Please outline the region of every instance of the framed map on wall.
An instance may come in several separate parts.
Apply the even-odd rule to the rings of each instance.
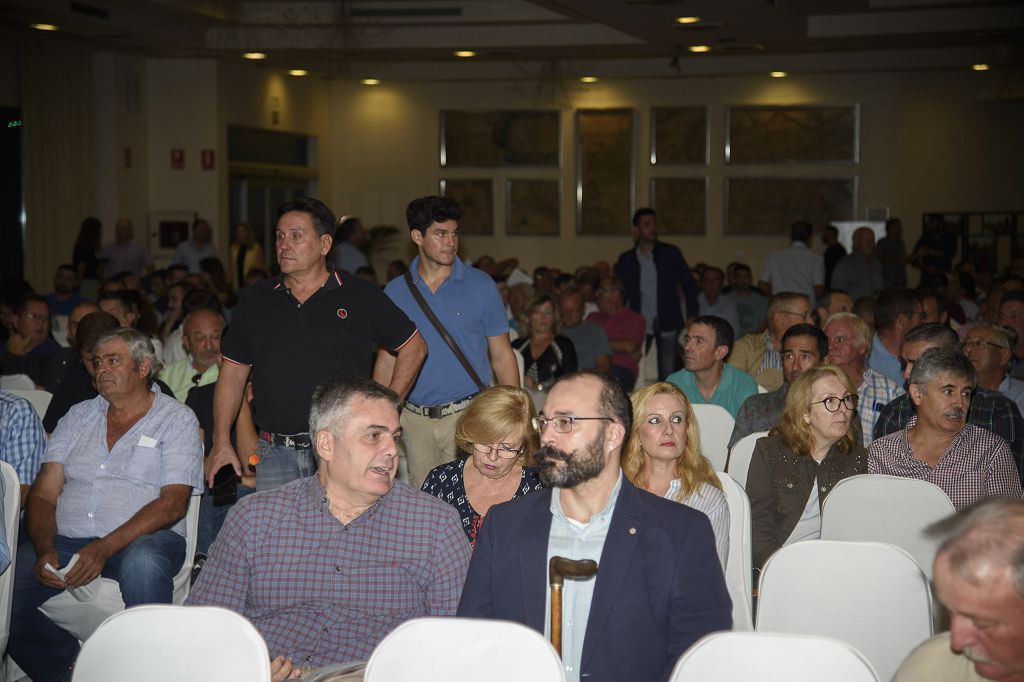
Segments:
[[[440,114],[440,163],[441,167],[560,166],[560,112],[556,110],[474,112],[470,111],[442,110]]]
[[[633,205],[633,109],[581,109],[576,111],[577,174],[577,233],[581,235],[628,235]]]
[[[693,177],[691,178],[655,178],[650,181],[650,196],[652,205],[657,214],[659,231],[665,234],[680,235],[695,235],[700,236],[706,234],[706,225],[708,182],[706,177]]]
[[[858,162],[859,128],[858,106],[732,106],[727,108],[726,141],[725,156],[727,163],[854,163]]]
[[[708,145],[707,108],[703,106],[688,106],[686,107],[654,107],[651,111],[651,153],[650,164],[655,165],[667,165],[706,164]]]
[[[560,181],[556,179],[509,179],[506,183],[506,231],[507,235],[526,236],[559,236],[560,228]]]
[[[788,235],[790,225],[799,219],[807,220],[817,228],[837,220],[851,220],[855,218],[857,178],[796,178],[732,177],[725,180],[725,195],[726,213],[724,233],[728,235],[746,235],[769,236]]]
[[[460,204],[462,216],[458,222],[460,233],[467,235],[492,235],[494,231],[494,212],[493,181],[489,179],[440,179],[440,195],[452,197]]]

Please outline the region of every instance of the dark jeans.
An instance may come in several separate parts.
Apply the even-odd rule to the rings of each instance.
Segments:
[[[678,359],[679,355],[679,330],[663,331],[647,338],[648,348],[652,338],[657,344],[658,380],[663,382],[666,377],[679,369]]]
[[[79,643],[73,635],[58,626],[37,608],[62,590],[43,585],[35,578],[34,569],[37,558],[31,542],[19,546],[12,603],[11,632],[7,652],[29,677],[37,682],[70,679],[68,672],[78,653]],[[167,528],[138,538],[108,560],[102,572],[103,576],[118,581],[126,607],[150,603],[172,603],[173,578],[184,562],[185,538]],[[67,564],[73,554],[97,538],[68,538],[57,535],[55,546],[61,567]]]
[[[216,538],[229,510],[232,509],[233,505],[214,506],[212,494],[208,486],[206,486],[200,504],[199,518],[196,550],[196,554],[207,554],[210,546]],[[256,491],[255,489],[238,484],[237,489],[237,500],[247,495]]]

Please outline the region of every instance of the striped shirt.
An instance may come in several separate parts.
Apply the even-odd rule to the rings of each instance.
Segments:
[[[906,433],[917,425],[916,415],[908,423],[907,428],[874,441],[869,448],[868,471],[873,474],[884,474],[924,480],[937,485],[947,494],[956,509],[960,510],[981,499],[992,497],[1005,497],[1019,500],[1022,492],[1018,474],[1005,440],[980,427],[967,423],[953,439],[934,466],[914,458]]]
[[[367,659],[380,641],[392,630],[408,619],[426,616],[454,616],[472,553],[455,509],[440,500],[398,482],[369,509],[346,525],[332,515],[321,481],[315,476],[296,480],[276,489],[242,498],[231,509],[188,600],[187,604],[217,606],[235,611],[250,619],[265,639],[271,656],[285,655],[303,668]]]
[[[46,445],[45,435],[39,415],[29,401],[19,396],[0,390],[0,458],[12,466],[18,474],[19,482],[29,486],[34,480],[38,472]]]
[[[868,368],[864,372],[862,383],[858,389],[859,402],[858,409],[865,447],[869,446],[873,439],[872,434],[879,415],[885,406],[896,398],[905,393],[903,387],[875,370]]]
[[[724,571],[727,564],[729,547],[730,514],[725,493],[720,489],[707,483],[703,483],[690,495],[686,499],[678,500],[682,484],[680,479],[673,479],[664,497],[679,502],[706,515],[711,523],[716,542],[716,549]]]

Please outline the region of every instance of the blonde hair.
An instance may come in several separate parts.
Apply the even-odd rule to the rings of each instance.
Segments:
[[[536,296],[530,300],[525,308],[520,320],[521,330],[522,330],[521,337],[527,338],[532,336],[533,331],[530,319],[532,315],[538,308],[546,303],[551,305],[553,313],[552,335],[556,335],[560,334],[561,328],[561,318],[560,309],[557,299],[550,294],[543,293]]]
[[[656,382],[636,391],[630,397],[634,416],[628,440],[622,454],[622,467],[625,477],[639,488],[646,489],[648,483],[644,468],[646,460],[640,440],[639,427],[644,421],[649,401],[658,395],[669,395],[680,398],[686,414],[686,442],[682,453],[676,460],[676,476],[680,481],[680,489],[676,501],[683,501],[699,488],[702,483],[707,483],[717,488],[722,487],[708,460],[701,454],[699,430],[696,418],[689,401],[684,393],[676,385],[666,382]]]
[[[825,365],[806,370],[789,388],[784,409],[778,423],[771,432],[780,436],[786,445],[795,455],[810,456],[815,448],[815,440],[809,424],[803,419],[810,408],[813,387],[816,382],[824,378],[833,377],[840,380],[849,395],[857,395],[857,391],[843,370],[833,365]],[[847,433],[837,443],[842,453],[849,453],[855,444],[855,423],[856,415],[852,413]]]
[[[455,430],[455,443],[459,451],[458,456],[463,459],[471,454],[474,443],[487,444],[498,442],[510,434],[521,431],[524,450],[516,460],[516,465],[527,466],[532,460],[539,447],[539,435],[532,424],[536,414],[532,400],[527,392],[520,388],[500,385],[488,388],[476,396],[470,404],[459,416]]]

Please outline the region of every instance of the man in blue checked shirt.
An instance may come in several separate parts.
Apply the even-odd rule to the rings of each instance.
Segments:
[[[21,484],[22,503],[39,470],[42,457],[46,444],[45,435],[39,415],[28,400],[5,391],[0,391],[0,458],[14,468]]]
[[[308,430],[318,462],[317,474],[239,500],[229,513],[188,600],[187,604],[228,608],[250,619],[265,639],[271,656],[275,680],[298,677],[302,670],[369,658],[377,643],[404,621],[421,616],[454,616],[472,552],[455,509],[439,499],[395,481],[401,432],[398,394],[366,378],[333,379],[317,387],[312,396]]]

